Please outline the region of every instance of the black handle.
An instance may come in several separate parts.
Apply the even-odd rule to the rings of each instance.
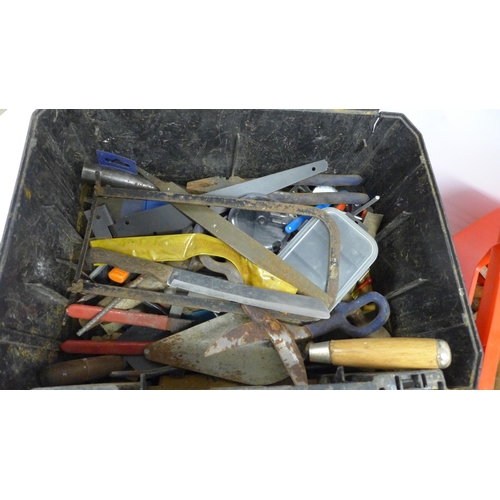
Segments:
[[[350,302],[341,302],[336,306],[329,319],[316,322],[307,326],[312,339],[325,334],[337,328],[341,329],[351,336],[356,338],[365,337],[373,333],[383,326],[388,320],[390,313],[390,307],[386,299],[378,293],[373,291],[365,294]],[[348,321],[347,316],[365,305],[370,303],[375,303],[378,309],[377,316],[369,323],[360,327],[353,325]]]

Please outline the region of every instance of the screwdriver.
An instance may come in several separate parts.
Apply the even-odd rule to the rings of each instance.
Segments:
[[[298,216],[288,224],[285,228],[285,233],[291,233],[295,231],[305,222],[311,218],[307,216]],[[338,192],[334,187],[328,186],[317,186],[313,191],[313,193],[328,192]],[[316,206],[316,208],[321,209],[327,208],[331,205],[327,204],[321,204]],[[341,192],[347,192],[346,190]]]
[[[110,309],[104,316],[100,318],[100,321],[107,322],[113,322],[131,325],[142,326],[157,329],[171,331],[180,326],[182,327],[191,324],[191,321],[167,317],[169,316],[115,309]],[[73,318],[91,320],[104,309],[98,306],[92,306],[80,304],[71,304],[66,310],[68,315]]]

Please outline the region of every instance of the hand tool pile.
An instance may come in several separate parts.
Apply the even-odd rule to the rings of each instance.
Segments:
[[[62,343],[61,350],[78,358],[51,366],[40,375],[44,385],[86,388],[170,388],[185,377],[215,378],[214,388],[225,382],[227,387],[287,385],[306,386],[317,383],[318,376],[331,373],[332,365],[362,370],[436,370],[448,367],[451,361],[450,347],[442,340],[414,338],[392,338],[386,328],[391,313],[387,300],[373,289],[370,267],[379,252],[374,238],[383,216],[372,211],[378,200],[356,190],[364,181],[359,175],[327,174],[328,164],[325,159],[254,179],[216,177],[194,180],[182,186],[156,176],[125,157],[98,151],[98,163],[83,166],[82,183],[93,185],[93,197],[86,200],[91,206],[85,213],[88,223],[74,283],[69,287],[75,302],[67,308],[67,321],[75,321],[75,337]]]

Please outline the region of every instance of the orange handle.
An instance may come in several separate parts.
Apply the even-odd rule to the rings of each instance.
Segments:
[[[128,278],[130,274],[127,271],[114,267],[108,274],[109,279],[113,281],[121,284],[125,282]]]

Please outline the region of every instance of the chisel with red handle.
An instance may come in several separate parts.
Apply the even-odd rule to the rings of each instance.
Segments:
[[[112,309],[100,319],[104,322],[113,322],[130,325],[141,326],[162,330],[176,332],[191,325],[192,321],[179,319],[161,315],[124,310]],[[71,304],[66,310],[68,315],[73,318],[90,320],[96,316],[103,308],[98,306],[93,306],[81,304]]]

